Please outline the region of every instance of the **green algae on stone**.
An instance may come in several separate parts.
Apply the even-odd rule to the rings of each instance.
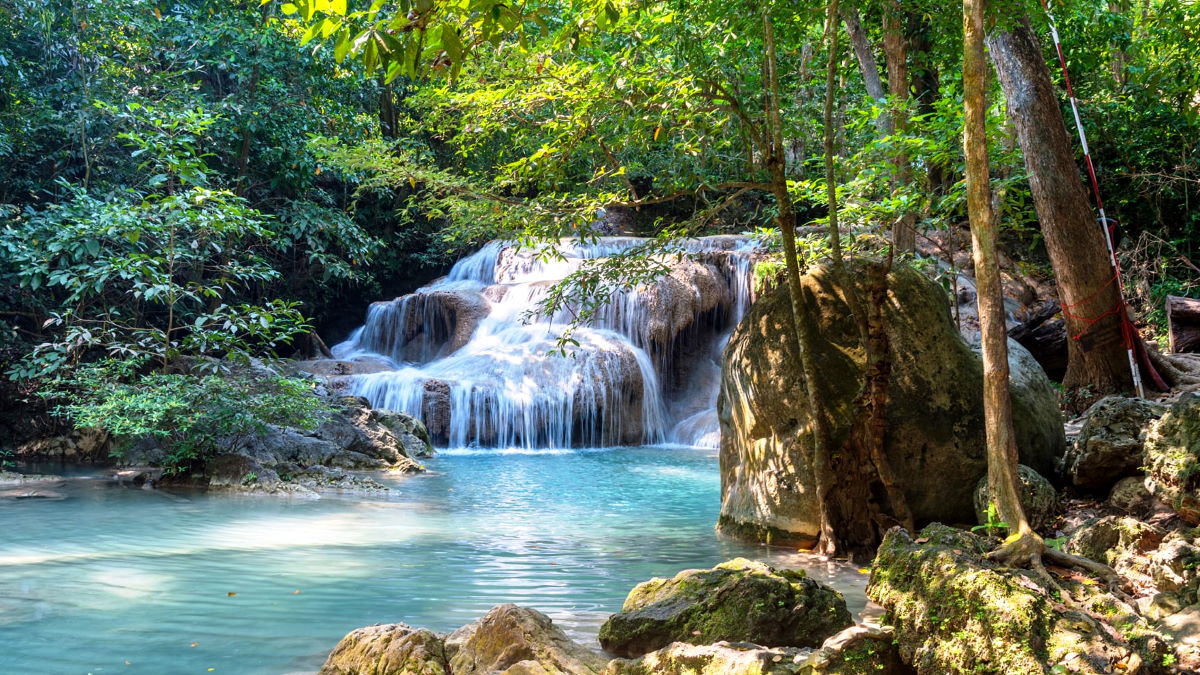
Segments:
[[[921,675],[1040,675],[1048,673],[1073,673],[1093,675],[1118,672],[1144,675],[1162,672],[1163,642],[1139,616],[1124,610],[1104,624],[1095,616],[1066,608],[1057,602],[1032,572],[999,566],[981,557],[987,541],[936,523],[924,529],[916,540],[899,527],[888,532],[872,567],[868,596],[885,608],[889,622],[894,626],[902,657]],[[1091,609],[1118,602],[1112,596],[1095,589]],[[972,538],[980,540],[969,546],[956,546],[954,542],[967,542]]]
[[[653,579],[638,585],[628,595],[621,612],[613,615],[601,628],[599,639],[604,649],[621,656],[640,656],[678,641],[703,644],[721,641],[742,641],[781,647],[817,647],[826,638],[851,624],[850,614],[840,593],[806,577],[803,572],[774,569],[762,563],[738,558],[708,570],[686,570],[670,579]]]
[[[1154,494],[1172,506],[1184,520],[1194,525],[1200,524],[1200,396],[1185,393],[1149,430],[1143,448],[1149,483]]]

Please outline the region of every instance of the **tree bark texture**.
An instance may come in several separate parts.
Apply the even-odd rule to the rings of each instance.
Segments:
[[[1023,18],[1005,29],[993,31],[986,40],[1008,104],[1008,114],[1016,129],[1023,153],[1042,233],[1054,269],[1068,332],[1068,368],[1062,384],[1069,389],[1086,387],[1094,394],[1128,391],[1133,385],[1122,333],[1123,307],[1101,227],[1097,223],[1075,159],[1073,147],[1043,55],[1027,19]]]
[[[1000,271],[996,255],[996,221],[991,199],[986,127],[987,105],[987,67],[984,49],[984,0],[964,0],[964,42],[963,77],[964,99],[964,150],[966,162],[967,202],[971,227],[981,334],[984,375],[984,408],[990,493],[1000,518],[1014,534],[1027,534],[1030,529],[1019,500],[1018,459],[1012,424],[1007,341]]]

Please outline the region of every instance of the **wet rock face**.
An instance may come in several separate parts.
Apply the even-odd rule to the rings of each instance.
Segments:
[[[1105,625],[1096,616],[1068,609],[1053,602],[1049,589],[1029,572],[994,565],[982,557],[993,543],[974,535],[935,524],[925,529],[916,540],[898,527],[888,533],[873,565],[867,595],[883,606],[894,626],[902,657],[921,675],[939,675],[962,672],[999,675],[1040,674],[1052,672],[1089,673],[1161,673],[1166,647],[1160,636],[1129,607],[1115,597],[1092,586],[1077,585],[1068,589],[1076,597],[1087,597],[1089,606],[1104,608]],[[1119,636],[1138,636],[1131,642]]]
[[[892,375],[887,413],[887,454],[917,521],[969,522],[974,518],[973,490],[986,471],[981,362],[959,335],[948,311],[945,290],[911,268],[897,267],[889,277],[889,293],[884,315],[892,351]],[[722,530],[760,540],[811,542],[818,532],[818,514],[809,459],[811,443],[806,433],[811,415],[792,323],[788,290],[779,287],[758,300],[735,331],[725,351],[718,411],[721,426]],[[859,417],[851,413],[863,381],[864,363],[859,327],[843,298],[846,294],[832,272],[818,267],[802,279],[818,318],[817,359],[830,407],[842,422],[834,431],[835,445],[847,437]],[[1011,387],[1017,445],[1023,463],[1049,476],[1065,445],[1056,393],[1045,375],[1024,349],[1010,340]],[[862,296],[862,271],[852,267],[847,275]]]
[[[1018,465],[1018,477],[1020,484],[1020,500],[1030,525],[1035,529],[1040,529],[1050,524],[1055,514],[1058,502],[1057,493],[1049,481],[1028,466]],[[977,485],[974,496],[974,504],[977,523],[983,525],[988,523],[988,508],[991,501],[988,478],[985,474]]]
[[[1149,484],[1154,494],[1168,504],[1186,521],[1194,525],[1200,523],[1200,396],[1193,394],[1185,394],[1150,428],[1143,446]]]
[[[699,644],[726,640],[784,647],[817,647],[826,638],[851,624],[850,616],[841,594],[807,577],[801,572],[774,569],[762,563],[736,559],[708,570],[687,570],[670,579],[654,579],[640,584],[630,592],[620,612],[612,616],[601,628],[599,641],[607,651],[621,656],[636,657],[681,641]]]
[[[1063,471],[1077,487],[1093,490],[1107,490],[1121,478],[1135,475],[1143,464],[1143,445],[1151,423],[1166,413],[1166,407],[1145,400],[1110,395],[1100,400],[1083,414],[1084,421],[1077,439],[1069,447],[1063,461]]]

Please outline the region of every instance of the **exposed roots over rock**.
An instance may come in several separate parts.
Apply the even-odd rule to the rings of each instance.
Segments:
[[[1111,567],[1084,557],[1069,554],[1046,545],[1044,540],[1031,529],[1024,528],[1004,541],[1001,546],[985,555],[988,560],[1012,567],[1028,568],[1050,588],[1058,591],[1064,603],[1073,609],[1091,614],[1091,610],[1085,603],[1077,602],[1066,589],[1056,582],[1046,567],[1046,563],[1068,569],[1078,570],[1101,579],[1113,595],[1129,603],[1134,602],[1122,589],[1122,579]]]
[[[1151,349],[1149,355],[1150,360],[1174,391],[1181,392],[1200,392],[1200,354],[1181,353],[1177,354],[1163,354]]]

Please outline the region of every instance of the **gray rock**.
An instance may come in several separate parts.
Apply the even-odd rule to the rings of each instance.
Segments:
[[[1200,524],[1200,396],[1185,393],[1162,417],[1151,425],[1144,444],[1144,452],[1150,486],[1153,493],[1169,505],[1186,521],[1192,524]]]
[[[1163,540],[1165,533],[1153,526],[1130,517],[1106,516],[1088,520],[1068,535],[1063,545],[1064,552],[1082,556],[1114,567],[1122,559],[1132,555],[1142,555],[1158,546]]]
[[[774,569],[762,563],[739,558],[706,570],[687,570],[670,579],[653,579],[638,585],[629,594],[620,612],[611,616],[600,630],[599,641],[606,650],[619,656],[636,657],[680,641],[704,644],[723,640],[786,647],[817,647],[828,637],[851,624],[850,615],[840,593],[806,577],[804,572]]]
[[[1036,531],[1047,527],[1055,516],[1058,502],[1057,493],[1052,485],[1043,477],[1030,467],[1019,464],[1018,473],[1021,492],[1020,498],[1027,520]],[[982,525],[988,522],[988,507],[991,500],[988,479],[986,475],[977,484],[974,496],[974,505],[977,522]]]
[[[1107,490],[1119,479],[1137,474],[1143,465],[1142,449],[1150,424],[1166,413],[1166,407],[1142,399],[1117,396],[1108,396],[1095,403],[1085,413],[1078,437],[1068,449],[1063,461],[1063,471],[1077,487],[1096,490]]]
[[[1113,487],[1106,502],[1109,506],[1130,516],[1138,517],[1153,507],[1153,496],[1146,486],[1146,480],[1144,476],[1131,476],[1119,480]]]
[[[1150,559],[1149,573],[1159,591],[1175,593],[1181,600],[1183,604],[1193,604],[1200,601],[1196,594],[1200,588],[1200,549],[1193,542],[1181,537],[1177,537],[1165,541],[1160,548],[1153,553]]]
[[[777,543],[811,544],[818,532],[819,514],[809,456],[810,408],[791,321],[789,293],[781,286],[757,300],[735,331],[726,347],[718,408],[721,431],[722,504],[719,527],[727,533]],[[898,265],[889,278],[890,291],[884,314],[892,350],[892,375],[887,412],[886,454],[917,521],[970,522],[974,517],[973,491],[986,470],[981,361],[961,338],[948,311],[946,292],[936,283],[913,269]],[[815,357],[821,366],[829,407],[842,412],[833,427],[834,445],[841,443],[859,422],[852,405],[862,386],[864,367],[859,327],[845,301],[845,290],[828,268],[819,267],[804,276],[802,283],[809,294],[819,334]],[[1066,445],[1055,389],[1029,353],[1010,339],[1010,362],[1016,438],[1022,463],[1050,476]],[[847,275],[856,281],[864,276],[860,268],[852,268]]]

